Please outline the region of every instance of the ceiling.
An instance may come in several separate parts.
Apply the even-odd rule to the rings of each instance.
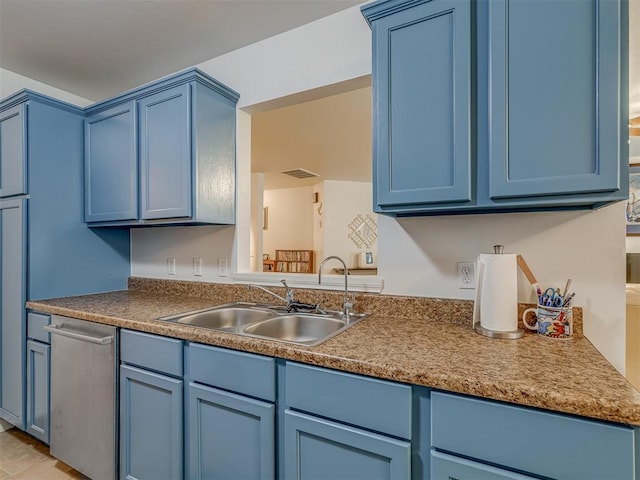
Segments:
[[[363,2],[350,0],[0,0],[0,67],[94,101],[102,100],[158,78],[324,17]]]

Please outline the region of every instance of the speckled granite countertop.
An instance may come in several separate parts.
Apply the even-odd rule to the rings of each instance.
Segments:
[[[158,317],[205,308],[233,301],[265,301],[259,294],[248,295],[246,286],[174,282],[168,286],[166,282],[131,278],[128,290],[99,294],[28,302],[27,307],[38,311],[68,316],[100,323],[287,359],[370,376],[606,420],[640,426],[640,395],[581,334],[568,341],[547,340],[530,333],[520,340],[500,340],[483,337],[473,332],[470,320],[472,302],[358,294],[359,309],[373,313],[343,333],[316,347],[304,347],[159,321]],[[305,295],[331,303],[342,296],[334,292],[300,293],[300,301],[308,301]]]

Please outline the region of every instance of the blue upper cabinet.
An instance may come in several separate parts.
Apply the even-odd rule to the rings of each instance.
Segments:
[[[617,198],[625,198],[627,194],[621,189],[619,153],[621,124],[620,108],[621,96],[620,82],[621,66],[620,2],[589,0],[566,2],[530,0],[492,0],[489,4],[489,83],[490,87],[489,144],[489,194],[492,199],[515,198],[550,195],[587,194],[593,192],[622,192]]]
[[[375,104],[374,137],[376,160],[374,167],[376,204],[377,211],[384,212],[396,205],[409,205],[418,203],[467,202],[471,200],[471,83],[471,10],[469,0],[435,0],[408,7],[403,5],[392,15],[384,16],[372,23],[374,35],[374,100]]]
[[[144,98],[138,102],[140,117],[141,218],[146,219],[181,217],[188,217],[191,213],[191,146],[189,136],[191,122],[190,113],[190,85],[182,85]]]
[[[580,2],[558,2],[543,0],[380,0],[362,8],[373,32],[374,150],[374,210],[400,216],[595,207],[627,198],[628,187],[626,107],[627,79],[627,6],[625,0],[587,0]]]
[[[0,112],[0,198],[18,195],[27,193],[26,159],[27,151],[27,105],[22,103]]]
[[[85,220],[91,226],[148,225],[161,224],[235,224],[235,110],[238,94],[196,69],[191,69],[142,87],[88,108],[85,126],[85,200]]]
[[[126,220],[136,220],[138,215],[137,157],[136,153],[135,102],[131,101],[87,117],[85,123],[85,218],[87,222]]]

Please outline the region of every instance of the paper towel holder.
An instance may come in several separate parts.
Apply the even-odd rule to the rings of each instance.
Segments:
[[[514,331],[506,332],[501,332],[487,329],[481,326],[479,322],[474,324],[474,331],[479,334],[485,336],[493,338],[504,339],[518,339],[523,337],[525,333],[523,329],[519,329]]]
[[[490,338],[507,339],[518,339],[523,337],[525,333],[524,329],[518,329],[511,331],[499,331],[488,329],[482,326],[480,320],[478,300],[480,294],[480,290],[482,282],[478,280],[477,285],[477,298],[474,305],[473,326],[474,331],[479,334]],[[500,255],[504,253],[504,245],[494,245],[494,254]],[[482,278],[483,272],[483,264],[478,261],[478,279]]]

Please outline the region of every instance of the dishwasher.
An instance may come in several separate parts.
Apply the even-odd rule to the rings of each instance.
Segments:
[[[115,480],[117,470],[116,445],[116,345],[117,339],[115,327],[53,315],[51,325],[43,327],[51,334],[50,429],[50,454],[94,480]]]

